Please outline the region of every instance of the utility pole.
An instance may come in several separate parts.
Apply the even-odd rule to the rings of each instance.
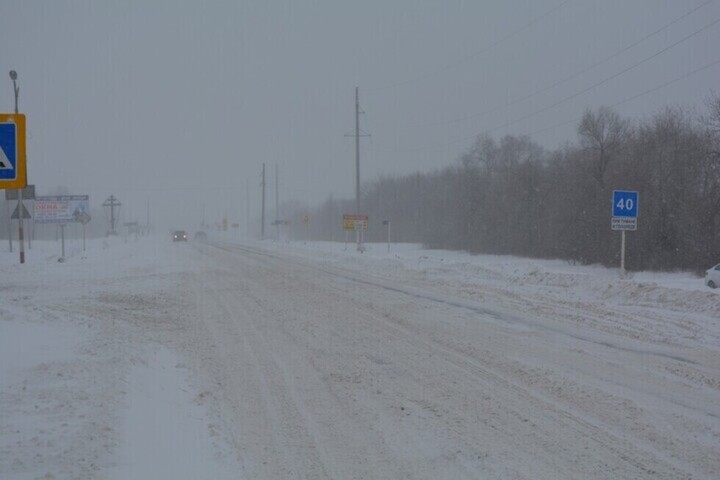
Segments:
[[[355,135],[345,135],[348,136],[355,137],[355,173],[356,207],[355,211],[356,215],[356,223],[358,217],[361,213],[360,204],[360,137],[370,136],[367,134],[361,134],[360,132],[359,117],[361,112],[359,101],[359,87],[356,87],[355,92]],[[362,251],[362,229],[358,230],[356,228],[357,247],[358,251]]]
[[[360,138],[359,117],[360,113],[359,100],[359,87],[356,87],[355,94],[355,129],[356,157],[356,206],[356,215],[361,215],[360,206]]]
[[[250,236],[250,195],[249,191],[250,189],[249,185],[249,181],[246,177],[246,185],[245,208],[245,236],[248,237]]]
[[[121,204],[113,194],[101,205],[104,207],[109,207],[111,215],[111,227],[107,234],[108,235],[117,235],[115,228],[116,219],[115,218],[115,207],[120,207]]]
[[[279,212],[279,169],[278,164],[276,164],[275,179],[275,215],[276,235],[276,240],[279,241],[280,239],[280,235]]]
[[[265,230],[265,184],[266,186],[265,177],[265,164],[264,162],[262,167],[261,182],[261,188],[262,192],[261,203],[261,240],[264,240],[265,236],[264,234]]]

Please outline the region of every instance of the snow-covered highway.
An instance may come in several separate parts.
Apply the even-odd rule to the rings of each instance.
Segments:
[[[166,460],[189,479],[203,471],[207,478],[496,478],[511,479],[606,478],[716,478],[720,470],[720,348],[717,312],[719,296],[708,290],[685,291],[671,286],[655,288],[703,299],[693,312],[674,306],[670,292],[654,304],[643,281],[600,279],[614,289],[636,289],[636,300],[593,294],[593,282],[576,296],[581,269],[575,269],[566,285],[547,267],[516,283],[517,269],[504,271],[458,262],[427,268],[434,255],[418,249],[426,263],[421,269],[401,255],[365,256],[320,244],[309,246],[214,239],[206,243],[118,245],[97,256],[60,265],[31,265],[24,271],[6,264],[0,286],[1,334],[28,339],[26,327],[41,333],[65,324],[75,339],[62,343],[65,352],[38,365],[3,356],[0,407],[0,478],[92,476],[96,478],[148,478],[169,472],[133,450],[145,426],[169,446]],[[178,413],[151,426],[166,408],[176,408]],[[539,276],[553,281],[528,284]],[[195,439],[183,446],[177,436]],[[169,428],[176,440],[162,437]],[[152,389],[153,377],[163,386]]]

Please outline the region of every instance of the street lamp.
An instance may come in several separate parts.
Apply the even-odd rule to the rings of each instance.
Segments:
[[[24,228],[23,224],[24,212],[22,192],[22,187],[18,191],[18,222],[19,226],[18,233],[18,238],[20,246],[19,255],[21,264],[25,264],[24,239]],[[13,83],[15,106],[15,114],[18,114],[18,102],[19,88],[17,85],[17,71],[12,70],[8,73]]]
[[[18,105],[19,87],[18,87],[16,82],[17,78],[17,72],[13,70],[9,71],[9,75],[13,82],[14,93],[15,105],[15,112],[17,115],[18,111]]]

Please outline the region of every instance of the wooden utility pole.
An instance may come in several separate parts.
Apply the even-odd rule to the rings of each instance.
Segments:
[[[359,87],[356,87],[355,96],[355,123],[356,163],[356,215],[361,214],[360,207],[360,140],[359,117],[360,112],[359,101]]]
[[[345,136],[355,137],[355,172],[356,208],[355,210],[356,216],[361,215],[360,202],[360,137],[369,136],[369,134],[360,134],[359,117],[361,112],[359,101],[359,87],[356,87],[355,94],[355,131],[354,135],[349,134]],[[356,230],[357,244],[357,249],[362,252],[362,230]]]
[[[265,239],[265,184],[266,186],[265,177],[265,164],[264,162],[262,167],[261,182],[262,197],[261,202],[261,239]]]
[[[278,164],[276,164],[275,179],[275,217],[274,222],[276,226],[276,240],[280,241],[280,224],[278,223],[280,218],[279,215],[279,169]]]

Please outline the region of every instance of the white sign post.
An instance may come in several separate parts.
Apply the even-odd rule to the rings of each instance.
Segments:
[[[637,220],[639,205],[639,195],[637,191],[623,191],[617,190],[613,192],[613,200],[611,226],[612,230],[621,230],[621,275],[625,276],[625,231],[629,230],[633,231],[637,230]]]

